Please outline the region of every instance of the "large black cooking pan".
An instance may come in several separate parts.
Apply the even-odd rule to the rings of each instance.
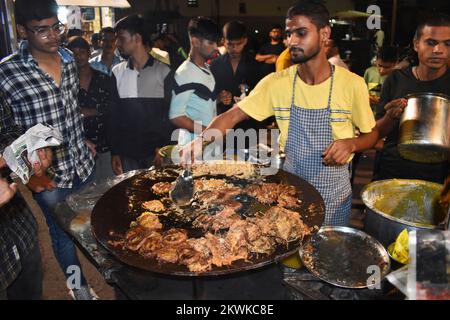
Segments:
[[[279,245],[271,255],[253,255],[249,261],[237,261],[226,267],[213,267],[211,271],[200,273],[190,272],[186,266],[182,265],[166,263],[160,263],[155,259],[146,259],[137,253],[109,245],[108,240],[118,240],[114,234],[124,234],[129,228],[132,221],[143,211],[140,207],[142,202],[159,198],[150,191],[153,184],[163,181],[174,181],[177,173],[170,174],[170,169],[166,168],[167,176],[156,179],[149,178],[153,169],[136,175],[124,181],[113,187],[100,198],[93,210],[91,219],[92,231],[99,242],[106,248],[119,260],[128,265],[149,271],[168,275],[191,276],[208,276],[229,274],[261,267],[272,263],[290,255],[298,250],[301,244],[300,240],[284,245]],[[268,182],[284,183],[295,186],[298,191],[301,207],[297,210],[305,224],[313,228],[313,232],[317,232],[323,223],[325,210],[323,200],[317,190],[304,180],[280,169],[277,174],[264,178]],[[176,227],[186,228],[190,234],[198,234],[198,230],[194,229],[190,225],[168,219],[160,219],[165,229]],[[129,199],[132,199],[133,208],[129,206]],[[306,237],[303,242],[307,241]]]

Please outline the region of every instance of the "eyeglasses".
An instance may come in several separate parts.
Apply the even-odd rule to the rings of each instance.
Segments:
[[[45,26],[37,27],[32,29],[25,26],[26,29],[41,38],[44,39],[48,38],[50,36],[50,32],[52,31],[56,33],[58,37],[59,36],[63,35],[65,33],[66,29],[65,25],[60,22],[58,22],[51,26]]]

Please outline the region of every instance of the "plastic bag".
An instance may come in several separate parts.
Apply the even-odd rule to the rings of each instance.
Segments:
[[[128,172],[121,175],[109,178],[102,182],[98,184],[94,182],[88,185],[79,191],[70,195],[66,200],[67,203],[72,210],[76,212],[86,210],[92,211],[95,205],[100,198],[110,189],[114,186],[123,181],[135,175],[149,170],[147,169],[141,169]]]

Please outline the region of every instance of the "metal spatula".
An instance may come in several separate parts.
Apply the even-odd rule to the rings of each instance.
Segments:
[[[170,196],[173,202],[178,206],[184,206],[190,203],[194,193],[194,184],[193,179],[192,172],[186,169],[185,169],[177,179],[176,179],[174,187],[170,190]]]

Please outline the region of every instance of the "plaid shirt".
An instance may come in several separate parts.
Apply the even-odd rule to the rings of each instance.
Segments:
[[[25,258],[38,242],[37,235],[37,224],[25,201],[20,194],[16,194],[11,201],[0,208],[0,291],[5,290],[17,277],[21,270],[21,258]],[[21,129],[14,122],[10,110],[3,103],[0,95],[0,153],[2,153],[5,147],[12,143],[14,140],[20,136]]]
[[[54,180],[60,188],[71,188],[75,173],[83,181],[89,177],[94,167],[94,160],[85,143],[85,137],[80,108],[77,101],[78,85],[78,76],[75,62],[71,54],[67,50],[60,48],[59,53],[61,57],[61,82],[60,86],[46,73],[40,69],[28,50],[28,41],[22,41],[18,52],[7,57],[0,63],[0,93],[3,97],[3,102],[10,107],[16,123],[25,130],[39,123],[52,126],[60,131],[63,137],[63,143],[58,147],[53,149],[54,155],[51,170],[55,173]]]

